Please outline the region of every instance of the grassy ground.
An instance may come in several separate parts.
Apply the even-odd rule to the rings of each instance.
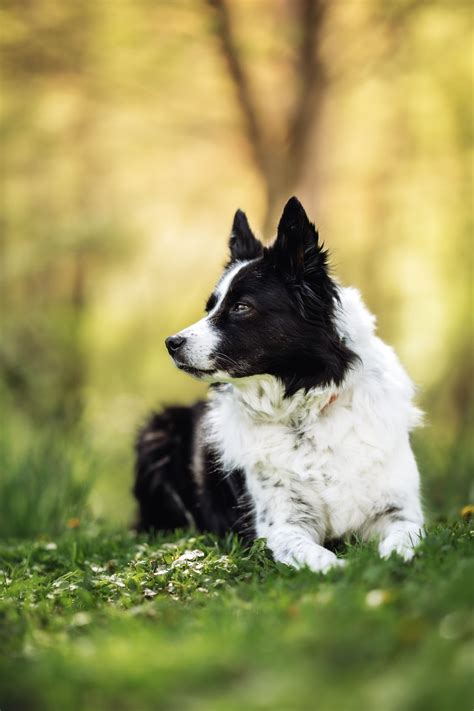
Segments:
[[[470,615],[474,576],[469,520],[432,528],[413,564],[406,565],[397,559],[381,562],[371,546],[354,545],[341,550],[349,565],[324,577],[306,571],[296,572],[272,562],[259,541],[248,552],[233,538],[221,542],[209,537],[180,536],[152,541],[122,531],[116,532],[82,524],[53,539],[11,542],[0,545],[0,709],[134,709],[310,709],[459,710],[472,708],[472,619]]]
[[[65,711],[230,710],[249,709],[347,711],[460,711],[473,709],[472,599],[474,590],[473,521],[459,517],[459,508],[468,502],[473,452],[469,438],[447,445],[431,435],[415,443],[425,483],[426,507],[433,523],[414,562],[406,565],[396,558],[381,562],[372,546],[354,544],[339,551],[348,561],[348,566],[325,577],[273,564],[260,541],[248,552],[234,539],[221,540],[184,533],[161,539],[138,538],[127,530],[131,514],[129,446],[111,462],[91,451],[90,438],[9,427],[0,432],[0,711]],[[101,524],[93,507],[94,496],[119,512]]]

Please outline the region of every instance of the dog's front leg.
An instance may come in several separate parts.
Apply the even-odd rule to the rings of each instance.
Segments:
[[[283,486],[270,485],[251,486],[255,508],[257,536],[265,539],[276,561],[298,568],[307,567],[313,571],[326,573],[329,569],[344,565],[344,561],[337,558],[335,554],[323,547],[324,529],[321,512],[312,504],[306,502]]]

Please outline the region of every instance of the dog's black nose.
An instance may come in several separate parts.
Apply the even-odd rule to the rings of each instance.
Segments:
[[[179,349],[185,344],[187,338],[177,335],[166,338],[165,342],[168,352],[172,355],[176,354]]]

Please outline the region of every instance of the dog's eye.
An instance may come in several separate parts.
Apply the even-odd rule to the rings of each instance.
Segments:
[[[249,304],[242,302],[238,302],[233,305],[231,309],[233,313],[244,314],[248,313],[250,312],[252,308]]]

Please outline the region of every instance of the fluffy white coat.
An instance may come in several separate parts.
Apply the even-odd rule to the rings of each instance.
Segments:
[[[361,360],[349,372],[342,385],[298,393],[290,398],[285,398],[282,384],[273,376],[257,376],[239,379],[222,385],[212,393],[206,423],[207,436],[220,454],[224,468],[242,468],[254,506],[257,535],[265,539],[277,561],[324,572],[343,562],[323,546],[325,540],[356,533],[365,540],[378,538],[380,555],[387,558],[394,551],[409,560],[423,530],[418,471],[408,434],[421,421],[421,412],[413,405],[414,387],[393,350],[375,335],[375,319],[364,306],[357,289],[340,287],[341,304],[337,316],[337,328],[349,347]]]

